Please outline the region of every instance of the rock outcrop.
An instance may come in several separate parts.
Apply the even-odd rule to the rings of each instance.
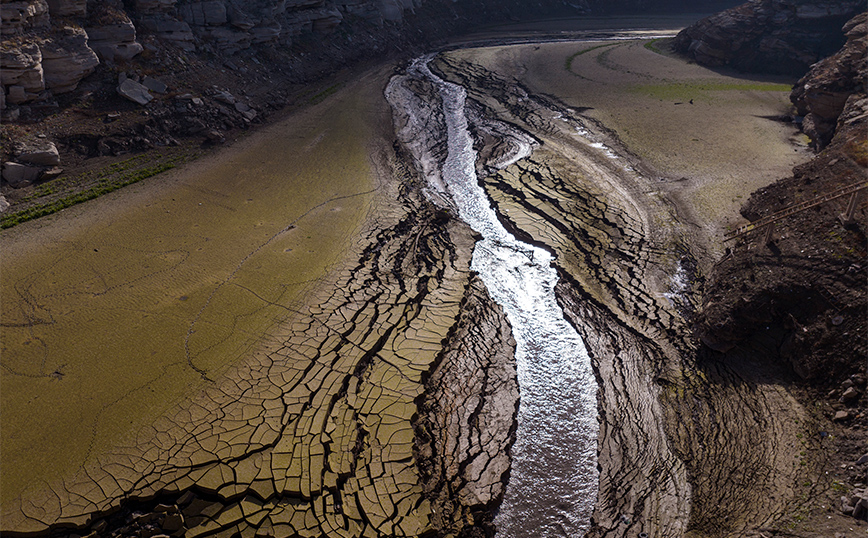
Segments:
[[[103,62],[128,61],[143,51],[143,46],[136,41],[136,28],[126,13],[116,9],[106,9],[93,25],[87,27],[90,48],[94,51]]]
[[[44,72],[42,65],[42,53],[37,43],[33,42],[25,42],[18,47],[0,50],[0,78],[6,94],[6,100],[13,104],[19,104],[36,99],[45,88]]]
[[[748,236],[733,248],[731,255],[719,262],[709,279],[702,307],[695,321],[696,333],[707,346],[722,352],[754,344],[763,339],[777,340],[776,357],[800,377],[823,386],[864,369],[864,358],[868,352],[868,330],[864,315],[866,300],[865,276],[866,234],[864,204],[852,224],[839,217],[850,201],[849,196],[776,222],[773,246],[762,245],[759,237]],[[807,114],[805,124],[819,145],[830,139],[827,147],[811,161],[794,169],[794,174],[752,194],[741,214],[752,222],[795,204],[857,184],[868,175],[868,99],[864,85],[868,71],[864,55],[866,48],[864,13],[846,25],[850,40],[839,53],[817,64],[793,91],[793,100]],[[862,357],[857,365],[852,358]]]
[[[40,47],[42,55],[42,68],[44,72],[45,86],[56,94],[66,93],[74,90],[82,79],[93,72],[99,64],[99,59],[92,49],[88,45],[88,36],[83,29],[72,26],[66,26],[61,29],[59,37],[41,42]]]
[[[842,28],[848,40],[839,52],[813,65],[810,71],[798,82],[791,95],[791,99],[797,108],[799,115],[804,117],[802,129],[813,140],[816,147],[821,148],[827,146],[833,136],[838,119],[851,95],[865,92],[868,46],[868,13],[862,13],[851,20]]]
[[[0,4],[0,22],[2,22],[2,32],[5,38],[22,33],[27,30],[47,27],[49,24],[49,11],[47,2],[44,0],[24,0],[24,1],[4,3]]]
[[[836,51],[845,42],[839,28],[848,20],[865,8],[865,3],[858,0],[843,0],[836,2],[821,0],[752,0],[746,3],[704,19],[681,31],[673,42],[676,50],[688,55],[701,64],[713,67],[730,66],[743,71],[802,75],[810,65]]]
[[[606,2],[595,0],[566,4],[553,0],[528,5],[517,0],[498,2],[491,0],[458,3],[450,0],[259,0],[248,2],[233,0],[137,0],[130,2],[87,2],[83,0],[22,0],[1,4],[3,55],[28,54],[33,60],[10,62],[10,69],[31,69],[30,80],[41,79],[40,67],[47,78],[43,88],[34,83],[3,82],[4,97],[0,102],[0,111],[7,106],[52,100],[53,95],[72,91],[80,79],[94,71],[96,58],[105,63],[129,62],[143,51],[142,38],[152,36],[165,45],[191,52],[197,51],[225,56],[265,43],[287,48],[306,36],[327,36],[342,27],[355,36],[345,61],[350,61],[360,48],[378,51],[398,46],[395,37],[404,26],[406,35],[429,35],[429,39],[479,21],[508,20],[516,17],[582,13],[615,9],[650,9],[671,4],[671,0],[654,0]],[[44,58],[38,58],[27,52],[33,42],[39,42]],[[25,41],[12,41],[13,36],[27,35]],[[706,4],[717,4],[719,0],[705,0]],[[74,27],[75,37],[65,29]],[[50,93],[39,94],[46,86]],[[331,38],[321,44],[329,47]],[[50,66],[39,65],[45,60]]]

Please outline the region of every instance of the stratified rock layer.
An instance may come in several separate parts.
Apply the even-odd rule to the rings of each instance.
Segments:
[[[857,93],[866,93],[865,76],[868,71],[868,14],[862,13],[851,20],[842,28],[848,40],[843,48],[835,54],[813,65],[810,70],[795,86],[791,98],[803,120],[803,131],[810,136],[818,148],[826,146],[833,136],[837,122],[850,96]]]
[[[864,2],[853,0],[831,2],[823,0],[751,0],[743,5],[715,14],[681,31],[675,39],[675,49],[689,55],[701,64],[711,66],[731,66],[743,71],[802,75],[810,65],[836,51],[844,41],[839,29],[846,21],[865,8]]]

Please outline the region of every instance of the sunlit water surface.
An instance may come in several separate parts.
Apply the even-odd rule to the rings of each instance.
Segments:
[[[471,268],[479,273],[493,299],[505,309],[518,346],[516,351],[521,399],[511,475],[503,503],[495,520],[500,537],[517,537],[581,536],[588,527],[597,489],[596,444],[598,429],[596,418],[596,384],[583,342],[572,326],[566,322],[554,294],[557,277],[550,252],[517,240],[502,226],[478,182],[475,170],[476,153],[473,149],[465,111],[466,91],[460,86],[446,82],[429,71],[426,59],[420,59],[410,67],[409,74],[431,79],[439,90],[448,129],[448,156],[441,172],[443,186],[458,209],[460,217],[483,237],[475,247]],[[521,148],[511,157],[513,163],[528,154],[530,148]]]

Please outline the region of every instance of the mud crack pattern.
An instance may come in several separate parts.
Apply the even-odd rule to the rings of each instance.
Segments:
[[[498,496],[517,395],[509,327],[499,309],[480,305],[488,300],[478,284],[471,285],[470,256],[473,239],[471,229],[422,202],[412,188],[395,182],[390,188],[401,203],[384,203],[361,246],[357,262],[335,272],[332,281],[316,288],[314,306],[292,313],[265,348],[140,433],[135,447],[110,453],[59,484],[37,485],[3,510],[4,536],[42,535],[71,536],[69,527],[110,537],[139,532],[184,536],[338,536],[347,537],[416,536],[434,531],[436,525],[464,526],[461,514]],[[464,373],[500,360],[503,366],[446,395],[456,374],[449,369],[464,356]],[[458,515],[441,512],[435,522],[428,496],[442,508],[446,502]],[[421,461],[427,461],[426,476],[420,476],[416,459],[422,445]],[[429,433],[418,447],[414,428]],[[478,339],[469,348],[464,340],[470,332]],[[417,402],[423,402],[430,412],[419,414]],[[474,416],[467,430],[465,409]]]

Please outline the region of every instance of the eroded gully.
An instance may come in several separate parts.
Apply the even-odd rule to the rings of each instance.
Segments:
[[[514,332],[521,399],[516,440],[512,450],[513,461],[506,493],[494,521],[500,536],[577,536],[587,530],[596,495],[598,476],[596,468],[596,443],[598,428],[596,417],[596,385],[588,356],[580,337],[566,320],[553,292],[558,278],[550,251],[518,240],[503,227],[480,184],[476,171],[477,156],[468,126],[464,87],[441,80],[428,69],[429,56],[415,60],[404,75],[394,77],[385,93],[394,110],[398,137],[410,151],[427,181],[429,198],[453,212],[480,235],[473,252],[472,268],[479,273],[491,297],[504,308]],[[500,124],[501,133],[506,133],[511,150],[495,164],[502,169],[529,155],[534,143],[530,137]]]

